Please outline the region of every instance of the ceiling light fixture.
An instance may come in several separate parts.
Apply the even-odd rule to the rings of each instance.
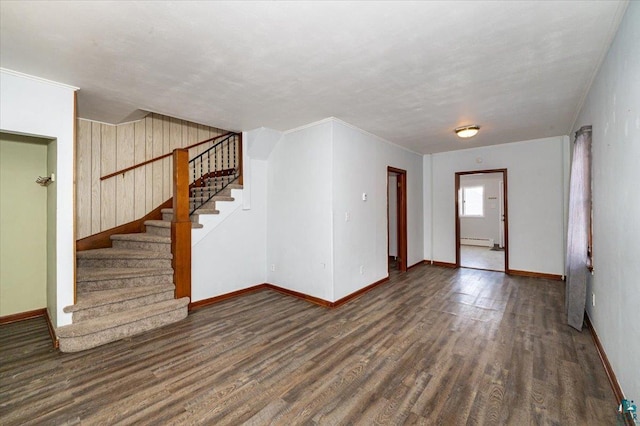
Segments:
[[[454,129],[454,130],[458,137],[463,138],[470,138],[476,135],[479,131],[480,127],[477,125],[468,125],[466,126],[462,126]]]

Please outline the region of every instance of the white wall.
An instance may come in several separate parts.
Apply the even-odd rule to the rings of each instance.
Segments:
[[[640,192],[639,188],[640,174],[640,2],[630,2],[617,34],[588,94],[575,126],[575,131],[584,125],[593,125],[592,161],[594,272],[588,294],[587,310],[627,399],[640,400]],[[591,293],[596,295],[596,306],[591,306]]]
[[[484,217],[460,217],[460,232],[461,238],[484,239],[493,239],[495,243],[499,243],[500,229],[502,223],[500,219],[499,194],[499,183],[502,179],[502,174],[483,174],[479,175],[462,175],[460,178],[460,184],[461,188],[471,186],[484,186]]]
[[[389,232],[389,256],[398,256],[398,230],[397,213],[398,208],[397,197],[397,176],[389,173],[388,180],[388,210]]]
[[[432,260],[451,263],[455,263],[455,172],[507,168],[509,237],[509,268],[515,270],[564,275],[564,220],[566,183],[564,178],[567,159],[564,154],[567,137],[554,137],[543,139],[429,155],[425,156],[425,162],[431,161],[432,194],[425,187],[425,199],[432,198],[432,223],[424,225],[432,228]]]
[[[335,301],[387,276],[387,165],[407,170],[408,266],[422,261],[424,251],[423,244],[422,156],[401,148],[336,119],[331,118],[285,133],[273,149],[268,160],[267,255],[267,282],[329,301]],[[367,201],[362,200],[362,193],[367,193]]]
[[[281,287],[331,301],[333,300],[332,189],[332,122],[325,121],[285,133],[270,154],[268,162],[267,185],[267,281]]]
[[[55,297],[48,297],[47,306],[53,323],[57,327],[71,323],[71,315],[63,312],[63,307],[74,304],[74,213],[73,190],[74,156],[74,94],[75,88],[19,74],[6,70],[0,70],[0,131],[11,132],[57,139],[56,184],[57,197],[56,236],[56,254],[57,258],[56,283],[48,283],[48,287],[56,286]]]
[[[244,184],[251,187],[251,194],[233,190],[233,196],[251,197],[251,209],[238,208],[193,245],[192,258],[192,302],[210,298],[260,284],[266,282],[266,193],[267,165],[265,161],[251,160],[248,164],[251,170],[251,181]],[[239,206],[243,204],[239,201]]]
[[[424,190],[423,199],[423,226],[424,248],[423,259],[431,261],[434,259],[433,254],[433,239],[434,235],[433,228],[433,188],[432,171],[433,155],[425,155],[423,158],[423,186]]]
[[[388,270],[387,243],[387,166],[407,170],[407,199],[408,267],[423,260],[423,199],[422,156],[399,147],[334,118],[333,123],[333,227],[334,253],[334,296],[337,300],[387,276]],[[367,201],[362,200],[362,193],[367,193]],[[351,216],[349,221],[344,220],[347,213]]]

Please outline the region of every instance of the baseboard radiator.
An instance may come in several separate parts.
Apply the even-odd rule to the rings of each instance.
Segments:
[[[463,245],[479,246],[488,247],[493,247],[494,245],[494,240],[492,239],[467,238],[466,238],[461,238],[460,240],[460,244]]]

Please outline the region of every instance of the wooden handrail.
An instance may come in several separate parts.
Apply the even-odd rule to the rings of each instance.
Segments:
[[[171,156],[173,155],[173,151],[154,158],[134,165],[106,175],[100,178],[101,181],[125,173],[129,171],[148,164]],[[227,132],[220,135],[188,146],[180,149],[188,150],[206,143],[212,142],[218,139],[226,137],[235,134],[235,132]]]

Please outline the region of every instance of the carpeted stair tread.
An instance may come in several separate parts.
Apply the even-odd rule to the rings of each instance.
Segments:
[[[77,294],[77,303],[73,305],[68,306],[63,309],[65,313],[70,313],[85,309],[121,302],[127,300],[139,298],[150,295],[175,290],[174,284],[160,284],[162,285],[146,286],[131,288],[125,288],[105,290]]]
[[[82,267],[77,269],[76,273],[77,281],[94,281],[120,279],[154,276],[162,275],[173,274],[173,268],[96,268]]]
[[[231,190],[236,189],[242,189],[242,185],[234,184],[230,184],[221,190],[218,184],[218,186],[213,185],[209,186],[205,186],[195,187],[191,188],[191,193],[204,192],[209,192],[207,193],[216,192],[220,192],[220,195],[229,195]]]
[[[146,226],[153,226],[161,228],[171,228],[171,221],[157,220],[148,220],[144,222],[145,227]],[[192,228],[201,228],[204,226],[203,225],[196,223],[192,222]]]
[[[139,241],[140,242],[162,243],[169,244],[171,243],[171,238],[167,237],[152,235],[145,233],[134,233],[132,234],[117,234],[111,236],[111,240]]]
[[[171,228],[171,221],[157,220],[148,220],[144,222],[145,227],[146,226],[153,226],[165,228]]]
[[[204,195],[202,196],[193,196],[189,197],[189,202],[195,201],[199,201],[204,199],[208,199],[208,202],[219,201],[227,201],[231,202],[235,200],[235,198],[230,196],[218,195],[213,196],[209,199],[209,195]]]
[[[118,248],[102,248],[100,249],[96,249],[80,251],[76,253],[78,259],[100,259],[104,258],[117,259],[123,258],[138,259],[172,259],[172,254],[170,253],[158,252],[146,250],[137,250]]]
[[[220,211],[216,209],[204,208],[198,208],[194,213],[199,215],[206,214],[216,214],[216,215],[220,213]]]
[[[56,329],[57,336],[61,339],[79,337],[101,332],[155,316],[160,316],[166,312],[173,311],[179,309],[186,308],[189,303],[189,297],[178,299],[173,299],[152,304],[135,310],[110,314],[84,321],[78,323],[60,327]]]

